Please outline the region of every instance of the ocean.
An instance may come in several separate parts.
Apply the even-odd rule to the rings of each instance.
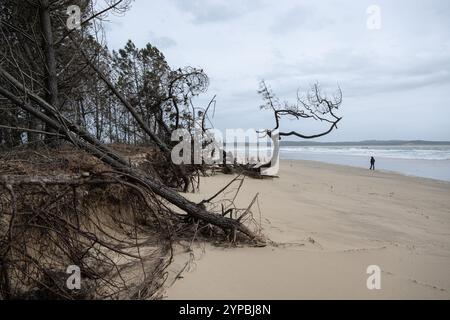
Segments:
[[[306,160],[323,162],[333,164],[344,165],[365,168],[370,168],[369,158],[374,155],[376,161],[376,170],[389,171],[400,173],[405,175],[414,176],[450,181],[450,145],[434,146],[362,146],[282,146],[280,149],[280,158],[288,160]]]

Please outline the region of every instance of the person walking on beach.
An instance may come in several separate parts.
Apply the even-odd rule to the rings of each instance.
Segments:
[[[375,170],[375,158],[372,156],[370,160],[370,165],[371,163],[370,170]]]

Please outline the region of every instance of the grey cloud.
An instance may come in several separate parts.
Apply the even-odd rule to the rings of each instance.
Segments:
[[[378,56],[369,56],[364,53],[347,52],[343,50],[331,51],[325,58],[309,57],[295,63],[279,60],[270,71],[263,73],[260,77],[279,84],[281,94],[288,94],[298,86],[306,86],[310,83],[316,81],[323,82],[325,86],[335,87],[337,83],[341,84],[347,92],[353,96],[363,95],[402,90],[409,90],[437,84],[450,83],[450,55],[437,53],[426,58],[422,59],[417,58],[403,59],[403,61],[384,61]]]
[[[294,31],[299,28],[305,28],[319,30],[328,25],[333,23],[333,19],[329,16],[320,16],[316,8],[311,5],[307,4],[302,4],[288,9],[279,17],[277,19],[270,28],[270,32],[277,34],[288,34]]]
[[[157,47],[157,48],[162,50],[171,48],[177,46],[177,42],[173,39],[169,37],[163,36],[158,36],[153,33],[154,32],[150,32],[150,42]]]
[[[382,30],[371,32],[366,29],[366,8],[375,2],[368,0],[316,1],[310,0],[136,0],[131,11],[121,18],[111,17],[112,23],[107,33],[109,43],[121,45],[133,34],[132,38],[137,44],[144,45],[149,41],[161,48],[172,67],[194,65],[205,69],[211,80],[209,92],[198,99],[198,105],[205,105],[213,95],[217,94],[215,125],[220,128],[273,126],[273,114],[257,111],[262,99],[257,94],[259,79],[266,79],[281,100],[295,102],[297,89],[306,90],[311,83],[318,81],[326,92],[333,93],[339,83],[344,93],[342,112],[345,120],[333,139],[349,140],[363,138],[397,138],[390,133],[399,132],[403,138],[447,140],[450,128],[450,94],[447,88],[450,82],[450,21],[448,17],[450,1],[436,0],[423,1],[415,0],[377,0],[382,10]],[[423,124],[423,110],[426,106],[427,124]],[[403,128],[396,121],[401,118],[408,126]],[[287,127],[299,125],[294,121],[283,123]],[[390,122],[385,121],[388,111]]]
[[[197,24],[213,23],[233,20],[245,14],[261,5],[261,1],[257,0],[242,0],[238,1],[222,0],[173,0],[178,7],[182,10],[189,13],[192,17],[192,21]]]

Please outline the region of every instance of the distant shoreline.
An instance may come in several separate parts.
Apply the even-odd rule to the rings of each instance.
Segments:
[[[375,170],[377,173],[382,174],[397,176],[401,178],[410,178],[416,181],[416,182],[427,181],[430,183],[439,183],[443,184],[450,185],[450,180],[446,180],[432,177],[423,176],[410,174],[399,171],[397,171],[390,169],[381,168]],[[362,167],[349,164],[342,164],[317,160],[293,159],[282,159],[279,161],[283,164],[288,163],[301,163],[305,164],[314,165],[314,164],[319,165],[324,168],[328,166],[329,168],[338,167],[347,168],[350,170],[363,170],[370,171]],[[427,160],[419,160],[422,161],[429,161]],[[405,160],[408,161],[414,161],[412,160]]]
[[[305,141],[283,141],[283,140],[279,142],[281,147],[286,146],[450,146],[450,141],[439,141],[417,140],[371,140],[355,141],[333,142],[327,142]],[[257,143],[248,143],[239,142],[235,144],[238,146],[250,146],[257,145]],[[224,145],[231,145],[234,143],[226,143],[225,141]]]
[[[437,160],[415,159],[387,158],[375,155],[377,160],[375,169],[379,172],[394,173],[405,176],[431,179],[435,181],[450,182],[450,160]],[[293,153],[289,153],[281,152],[281,160],[288,161],[292,160],[301,161],[309,161],[333,165],[348,166],[347,167],[369,169],[368,157],[360,155],[317,154],[305,152]]]
[[[367,140],[354,142],[349,141],[345,142],[323,142],[301,141],[281,141],[279,146],[433,146],[450,145],[450,141],[438,141],[416,140]]]

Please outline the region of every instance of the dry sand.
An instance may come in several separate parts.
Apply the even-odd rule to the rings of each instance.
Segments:
[[[233,248],[227,249],[207,246],[204,252],[200,249],[195,250],[195,267],[183,273],[183,277],[165,292],[168,299],[450,299],[450,184],[433,180],[410,177],[389,173],[304,161],[281,161],[280,179],[266,180],[247,179],[237,202],[244,207],[259,191],[263,222],[264,234],[277,244],[261,248]],[[230,176],[219,175],[203,179],[199,194],[190,195],[191,199],[199,200],[213,194],[230,180]],[[367,290],[366,281],[369,276],[366,272],[368,265],[378,265],[381,269],[381,290]],[[183,266],[181,256],[174,266]]]

